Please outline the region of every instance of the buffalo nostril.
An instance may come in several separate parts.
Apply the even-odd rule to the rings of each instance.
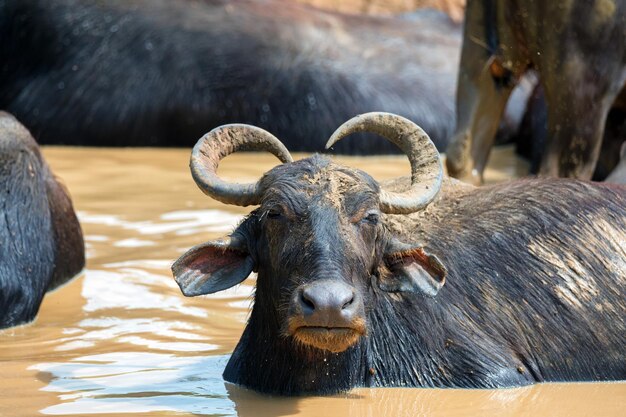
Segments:
[[[335,319],[332,317],[347,316],[352,314],[359,303],[359,299],[354,289],[348,285],[339,281],[325,280],[321,280],[303,286],[300,290],[295,301],[298,306],[298,310],[305,316],[313,316],[325,323],[332,323]]]
[[[342,310],[343,310],[351,306],[354,302],[355,299],[354,292],[344,304],[343,303]]]
[[[302,305],[308,309],[308,310],[313,311],[315,310],[315,303],[307,296],[306,292],[303,291],[300,296],[300,300]]]

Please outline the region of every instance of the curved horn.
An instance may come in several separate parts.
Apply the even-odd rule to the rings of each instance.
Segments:
[[[408,214],[424,208],[434,199],[441,187],[443,172],[442,163],[436,148],[428,136],[418,125],[403,117],[394,114],[379,112],[373,112],[357,116],[344,123],[333,134],[326,145],[326,150],[346,136],[356,132],[370,132],[380,135],[395,144],[407,155],[411,165],[411,185],[409,190],[401,193],[396,193],[380,190],[380,207],[383,212],[391,214]]]
[[[242,124],[231,124],[215,128],[201,138],[194,147],[191,155],[190,166],[192,175],[196,183],[204,193],[217,200],[227,204],[244,206],[260,204],[260,197],[259,182],[247,184],[228,183],[220,179],[217,175],[217,168],[221,159],[237,151],[267,151],[271,153],[284,163],[294,161],[286,148],[275,136],[264,130],[254,126]]]

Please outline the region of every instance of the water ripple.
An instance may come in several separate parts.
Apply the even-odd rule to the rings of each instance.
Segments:
[[[221,374],[229,356],[202,356],[180,357],[171,354],[138,352],[116,352],[110,353],[84,356],[73,359],[68,363],[51,362],[34,365],[29,368],[50,375],[52,380],[43,390],[60,394],[61,403],[42,409],[41,413],[49,415],[72,415],[83,414],[88,410],[92,413],[127,413],[164,411],[202,414],[235,415],[234,404],[229,399]]]

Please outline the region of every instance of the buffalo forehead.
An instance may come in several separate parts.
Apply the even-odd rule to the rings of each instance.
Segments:
[[[271,171],[264,179],[266,183],[265,201],[276,200],[287,200],[295,206],[309,206],[315,202],[330,206],[337,210],[351,210],[368,200],[374,201],[378,192],[378,188],[374,180],[368,175],[362,171],[333,163],[325,157],[317,156],[296,162],[287,167]]]

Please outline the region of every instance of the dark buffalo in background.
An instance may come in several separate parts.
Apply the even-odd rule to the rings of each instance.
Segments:
[[[239,122],[256,124],[282,137],[293,151],[319,151],[320,138],[326,138],[341,122],[356,114],[374,110],[391,111],[413,119],[429,131],[439,149],[444,150],[454,127],[454,95],[462,29],[442,13],[426,10],[399,17],[378,17],[332,13],[289,1],[155,0],[0,0],[0,108],[5,108],[25,123],[41,144],[116,146],[192,146],[200,135],[221,124]],[[372,139],[338,145],[337,151],[355,153],[385,153],[394,151],[393,145]]]
[[[520,76],[531,67],[537,72],[545,95],[547,118],[546,142],[539,169],[540,174],[588,179],[592,176],[600,150],[607,116],[626,79],[626,2],[610,0],[586,1],[580,0],[547,2],[526,0],[510,2],[491,0],[469,0],[467,7],[457,95],[457,128],[448,150],[447,170],[454,176],[479,182],[487,160],[496,129],[508,97]]]
[[[26,129],[13,116],[0,111],[0,329],[28,322],[35,318],[44,294],[66,282],[81,271],[85,263],[83,236],[68,193],[53,175],[42,156],[37,144]]]
[[[226,380],[263,392],[284,394],[331,393],[360,386],[460,387],[472,388],[520,386],[543,381],[596,381],[626,379],[626,186],[565,179],[524,180],[478,188],[452,180],[442,180],[442,165],[434,145],[420,128],[399,116],[378,113],[363,115],[341,125],[326,147],[354,132],[369,131],[387,138],[410,156],[412,178],[381,186],[365,172],[333,163],[329,158],[318,155],[295,162],[279,140],[258,128],[240,125],[220,127],[202,137],[192,152],[191,164],[193,179],[206,194],[223,202],[242,206],[259,204],[228,237],[198,245],[182,256],[171,268],[185,296],[213,293],[237,285],[253,271],[258,272],[254,304],[248,324],[223,374]],[[215,175],[220,159],[235,151],[251,148],[273,152],[283,163],[266,173],[256,184],[228,184]]]

